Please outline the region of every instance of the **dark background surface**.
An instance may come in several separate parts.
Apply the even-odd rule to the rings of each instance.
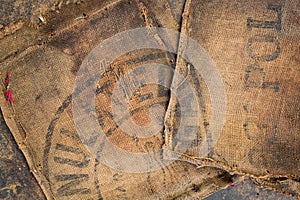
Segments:
[[[33,176],[30,171],[26,163],[25,158],[22,153],[18,148],[16,143],[13,138],[11,133],[5,123],[2,114],[0,116],[0,199],[45,199],[45,198],[38,184]]]

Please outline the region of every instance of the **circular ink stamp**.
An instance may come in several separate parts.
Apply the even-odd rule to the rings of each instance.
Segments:
[[[44,172],[52,187],[51,189],[59,196],[66,197],[85,195],[102,199],[100,188],[104,187],[106,182],[100,179],[110,176],[112,180],[119,179],[120,174],[134,174],[142,176],[146,173],[161,170],[172,163],[193,144],[199,131],[199,120],[201,107],[198,100],[197,81],[189,79],[166,63],[160,61],[178,53],[193,68],[188,70],[200,74],[206,84],[210,94],[211,110],[211,117],[209,129],[209,138],[204,138],[201,142],[199,156],[207,155],[218,138],[225,119],[226,103],[226,96],[223,83],[217,69],[203,48],[194,41],[176,31],[163,28],[139,28],[120,33],[104,41],[90,52],[83,62],[77,74],[74,93],[67,98],[59,108],[49,126],[46,138],[46,147],[44,153]],[[173,129],[164,123],[169,100],[169,93],[177,100],[179,115],[179,124],[176,128],[176,148],[165,144],[168,139],[165,134],[166,130]],[[184,52],[176,52],[179,35],[188,44]],[[125,192],[125,187],[115,188],[115,192]],[[144,58],[137,51],[149,51]],[[161,155],[166,153],[173,156],[169,159]]]
[[[75,129],[75,125],[72,119],[72,95],[75,96],[83,92],[78,90],[78,93],[70,95],[62,104],[57,111],[55,116],[48,128],[48,132],[46,138],[46,145],[44,153],[44,157],[43,166],[45,174],[57,196],[65,198],[97,196],[101,200],[100,184],[103,178],[97,168],[103,168],[97,159],[93,158],[87,150],[81,139]],[[113,141],[116,136],[120,138],[118,126],[112,118],[112,111],[107,108],[111,105],[102,103],[110,98],[119,76],[122,76],[126,71],[134,69],[135,67],[148,62],[154,62],[168,64],[165,52],[152,50],[136,54],[131,54],[127,55],[123,58],[117,60],[111,65],[111,69],[102,74],[97,81],[96,98],[96,116],[99,124],[103,129],[108,138]],[[157,117],[161,120],[166,109],[169,97],[168,89],[154,84],[152,85],[145,85],[138,90],[131,100],[132,107],[130,111],[131,116],[142,122],[148,121],[147,117],[147,113],[151,107],[156,105],[161,106],[157,113]],[[149,139],[143,140],[133,136],[127,137],[125,135],[121,136],[128,141],[129,146],[137,146],[136,151],[150,151],[154,148],[158,149],[164,142],[162,137],[163,131],[161,128],[156,135]],[[156,75],[160,82],[170,83],[171,75],[168,70],[159,70]],[[115,182],[122,182],[125,180],[120,172],[111,174],[105,179],[110,179]],[[125,197],[124,191],[126,190],[123,185],[113,189],[117,196]],[[83,142],[90,145],[94,144],[96,137]],[[142,75],[142,70],[134,70],[135,75]],[[89,85],[92,79],[83,84]],[[102,153],[100,148],[98,153]],[[103,62],[101,65],[108,64]],[[175,55],[166,55],[170,57]]]

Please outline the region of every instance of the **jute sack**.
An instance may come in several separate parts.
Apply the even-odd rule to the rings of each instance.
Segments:
[[[194,86],[198,92],[198,103],[201,107],[202,117],[198,118],[200,125],[195,137],[197,142],[182,155],[182,159],[201,166],[214,165],[235,173],[256,176],[256,181],[262,184],[290,194],[299,195],[300,154],[299,135],[300,124],[299,117],[299,61],[300,56],[299,39],[300,35],[299,16],[299,1],[236,1],[232,2],[216,1],[186,1],[183,16],[181,32],[192,38],[204,48],[214,63],[213,67],[217,67],[224,85],[218,84],[214,87],[204,75],[206,75],[184,59],[178,57],[176,69],[185,75],[187,79],[173,78],[173,82],[175,89],[183,80],[193,80]],[[166,126],[175,127],[178,123],[178,101],[171,95]],[[166,144],[173,150],[180,149],[182,145],[178,138],[176,131],[167,131]],[[226,114],[223,128],[220,132],[215,122],[222,123],[222,113],[218,112],[213,121],[211,117],[212,112],[221,108]],[[189,42],[183,35],[179,43],[178,52],[189,52]],[[226,95],[215,97],[211,94],[224,90]],[[201,157],[203,149],[209,152],[207,157]],[[197,76],[201,86],[194,80]],[[227,105],[217,108],[216,105]],[[216,102],[212,106],[212,101]]]
[[[91,1],[84,4],[66,7],[60,10],[60,14],[51,12],[44,16],[45,24],[37,29],[25,26],[14,34],[3,38],[0,43],[4,47],[1,52],[2,66],[1,71],[3,80],[7,72],[11,74],[9,88],[3,85],[3,93],[7,89],[11,90],[16,103],[12,105],[6,102],[4,96],[1,97],[1,107],[5,120],[20,148],[23,152],[32,171],[48,199],[142,199],[201,198],[231,183],[236,176],[217,166],[200,167],[182,160],[175,161],[165,166],[163,165],[156,170],[129,173],[123,170],[118,164],[127,162],[126,158],[111,157],[112,161],[116,159],[115,168],[103,164],[98,155],[109,142],[128,152],[146,154],[144,160],[136,161],[136,165],[147,162],[151,164],[160,164],[162,159],[170,160],[165,151],[157,154],[158,161],[149,160],[148,155],[163,148],[168,149],[165,140],[166,131],[164,127],[151,137],[145,138],[139,138],[122,131],[114,120],[111,103],[113,91],[120,79],[132,70],[136,73],[136,77],[129,77],[132,82],[142,80],[147,76],[155,77],[165,83],[164,87],[157,84],[144,85],[130,96],[129,108],[132,120],[141,126],[147,125],[150,121],[149,109],[154,105],[161,105],[153,111],[157,121],[164,125],[166,110],[169,106],[169,94],[168,87],[172,87],[172,71],[155,71],[150,74],[143,74],[143,70],[135,70],[138,66],[152,63],[163,64],[176,69],[176,47],[172,53],[157,49],[143,49],[126,53],[112,62],[97,62],[101,66],[109,66],[109,70],[104,73],[94,82],[96,90],[95,97],[95,109],[88,113],[95,117],[107,136],[102,141],[96,156],[86,147],[91,144],[99,137],[81,137],[74,121],[73,98],[84,93],[74,89],[82,64],[91,51],[105,40],[120,32],[143,27],[163,27],[174,30],[179,30],[180,26],[174,18],[166,0],[154,3],[143,1],[109,1],[95,2]],[[158,33],[149,31],[159,44],[165,44]],[[88,130],[93,130],[93,126],[83,120],[83,126]],[[82,82],[82,88],[89,88],[89,82]],[[113,52],[104,52],[109,56]],[[85,113],[76,113],[80,116]],[[91,78],[96,75],[90,74]],[[178,34],[177,43],[180,38]]]

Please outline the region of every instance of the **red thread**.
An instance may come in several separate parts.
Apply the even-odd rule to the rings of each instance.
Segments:
[[[13,102],[11,103],[15,104],[15,101],[13,97],[12,92],[10,89],[8,89],[5,94],[6,98],[7,103],[8,102]]]
[[[14,100],[12,92],[9,88],[9,84],[11,76],[11,75],[8,71],[7,76],[5,80],[6,85],[7,83],[6,87],[6,91],[5,95],[6,99],[7,102],[11,102],[11,103],[15,104],[15,100]]]

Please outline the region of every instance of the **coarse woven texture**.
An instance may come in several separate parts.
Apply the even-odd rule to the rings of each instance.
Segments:
[[[212,158],[211,164],[242,174],[249,174],[260,176],[259,182],[268,186],[272,185],[278,189],[296,194],[300,191],[298,179],[299,175],[300,157],[299,132],[300,128],[299,117],[299,57],[300,53],[299,42],[299,1],[237,1],[233,2],[213,1],[186,1],[181,31],[194,39],[204,47],[220,71],[224,82],[227,95],[227,110],[226,119],[222,132],[209,157]],[[203,106],[203,116],[199,122],[205,127],[204,132],[199,127],[198,138],[211,139],[206,135],[211,135],[215,130],[210,129],[210,98],[208,89],[199,87],[199,104]],[[195,164],[204,165],[199,157],[199,148],[202,141],[200,141],[198,146],[191,148],[184,159]],[[176,100],[171,97],[169,119],[168,124],[177,124],[176,113]],[[186,71],[187,76],[196,76],[188,71],[190,63],[177,59],[177,70]],[[176,133],[171,132],[169,137],[174,139],[169,145],[176,149]],[[271,179],[285,181],[290,186],[286,188]],[[186,45],[185,41],[180,41],[180,47],[185,51]],[[203,79],[200,85],[205,85]]]
[[[227,3],[216,1],[189,1],[185,3],[182,25],[178,19],[179,5],[176,14],[166,0],[153,3],[146,1],[106,1],[96,4],[92,1],[61,8],[60,13],[52,12],[44,15],[47,23],[37,28],[26,25],[13,35],[9,35],[0,41],[2,48],[0,52],[2,79],[9,70],[13,76],[10,85],[17,103],[12,107],[1,98],[1,107],[6,122],[24,154],[33,173],[39,182],[48,199],[100,198],[107,199],[123,198],[132,199],[157,198],[168,199],[201,198],[232,183],[239,176],[253,176],[258,183],[285,193],[295,196],[299,195],[299,100],[299,92],[297,88],[299,84],[299,31],[297,1],[276,2],[262,2],[256,1]],[[225,83],[228,101],[226,121],[221,137],[207,160],[197,157],[198,144],[205,135],[210,123],[209,93],[200,75],[189,71],[194,69],[179,58],[176,63],[176,55],[157,50],[144,50],[131,52],[119,58],[110,65],[110,70],[100,77],[97,85],[96,106],[97,119],[108,137],[115,145],[132,152],[148,152],[159,149],[166,145],[176,145],[175,132],[169,132],[162,129],[155,136],[145,139],[137,139],[121,131],[113,120],[110,102],[113,89],[122,75],[142,64],[153,63],[166,64],[188,76],[188,80],[196,80],[193,85],[200,90],[199,102],[202,107],[199,138],[194,145],[181,160],[157,171],[140,174],[131,174],[112,169],[96,161],[79,139],[72,117],[72,108],[71,101],[76,74],[83,60],[94,47],[119,32],[145,26],[150,27],[164,27],[181,31],[194,39],[205,48],[218,68]],[[166,120],[176,131],[177,121],[172,117],[175,104],[167,89],[156,85],[149,85],[138,90],[131,98],[131,116],[137,124],[144,125],[149,122],[149,108],[153,105],[161,105],[163,109],[158,111],[157,116],[162,122],[167,108],[169,116]],[[172,74],[155,74],[161,79],[171,85],[173,79]],[[265,25],[261,25],[267,19],[281,22]],[[184,44],[180,43],[178,52],[184,49]],[[171,144],[164,138],[172,138]],[[258,9],[249,9],[252,5]],[[261,41],[266,44],[262,48]]]

